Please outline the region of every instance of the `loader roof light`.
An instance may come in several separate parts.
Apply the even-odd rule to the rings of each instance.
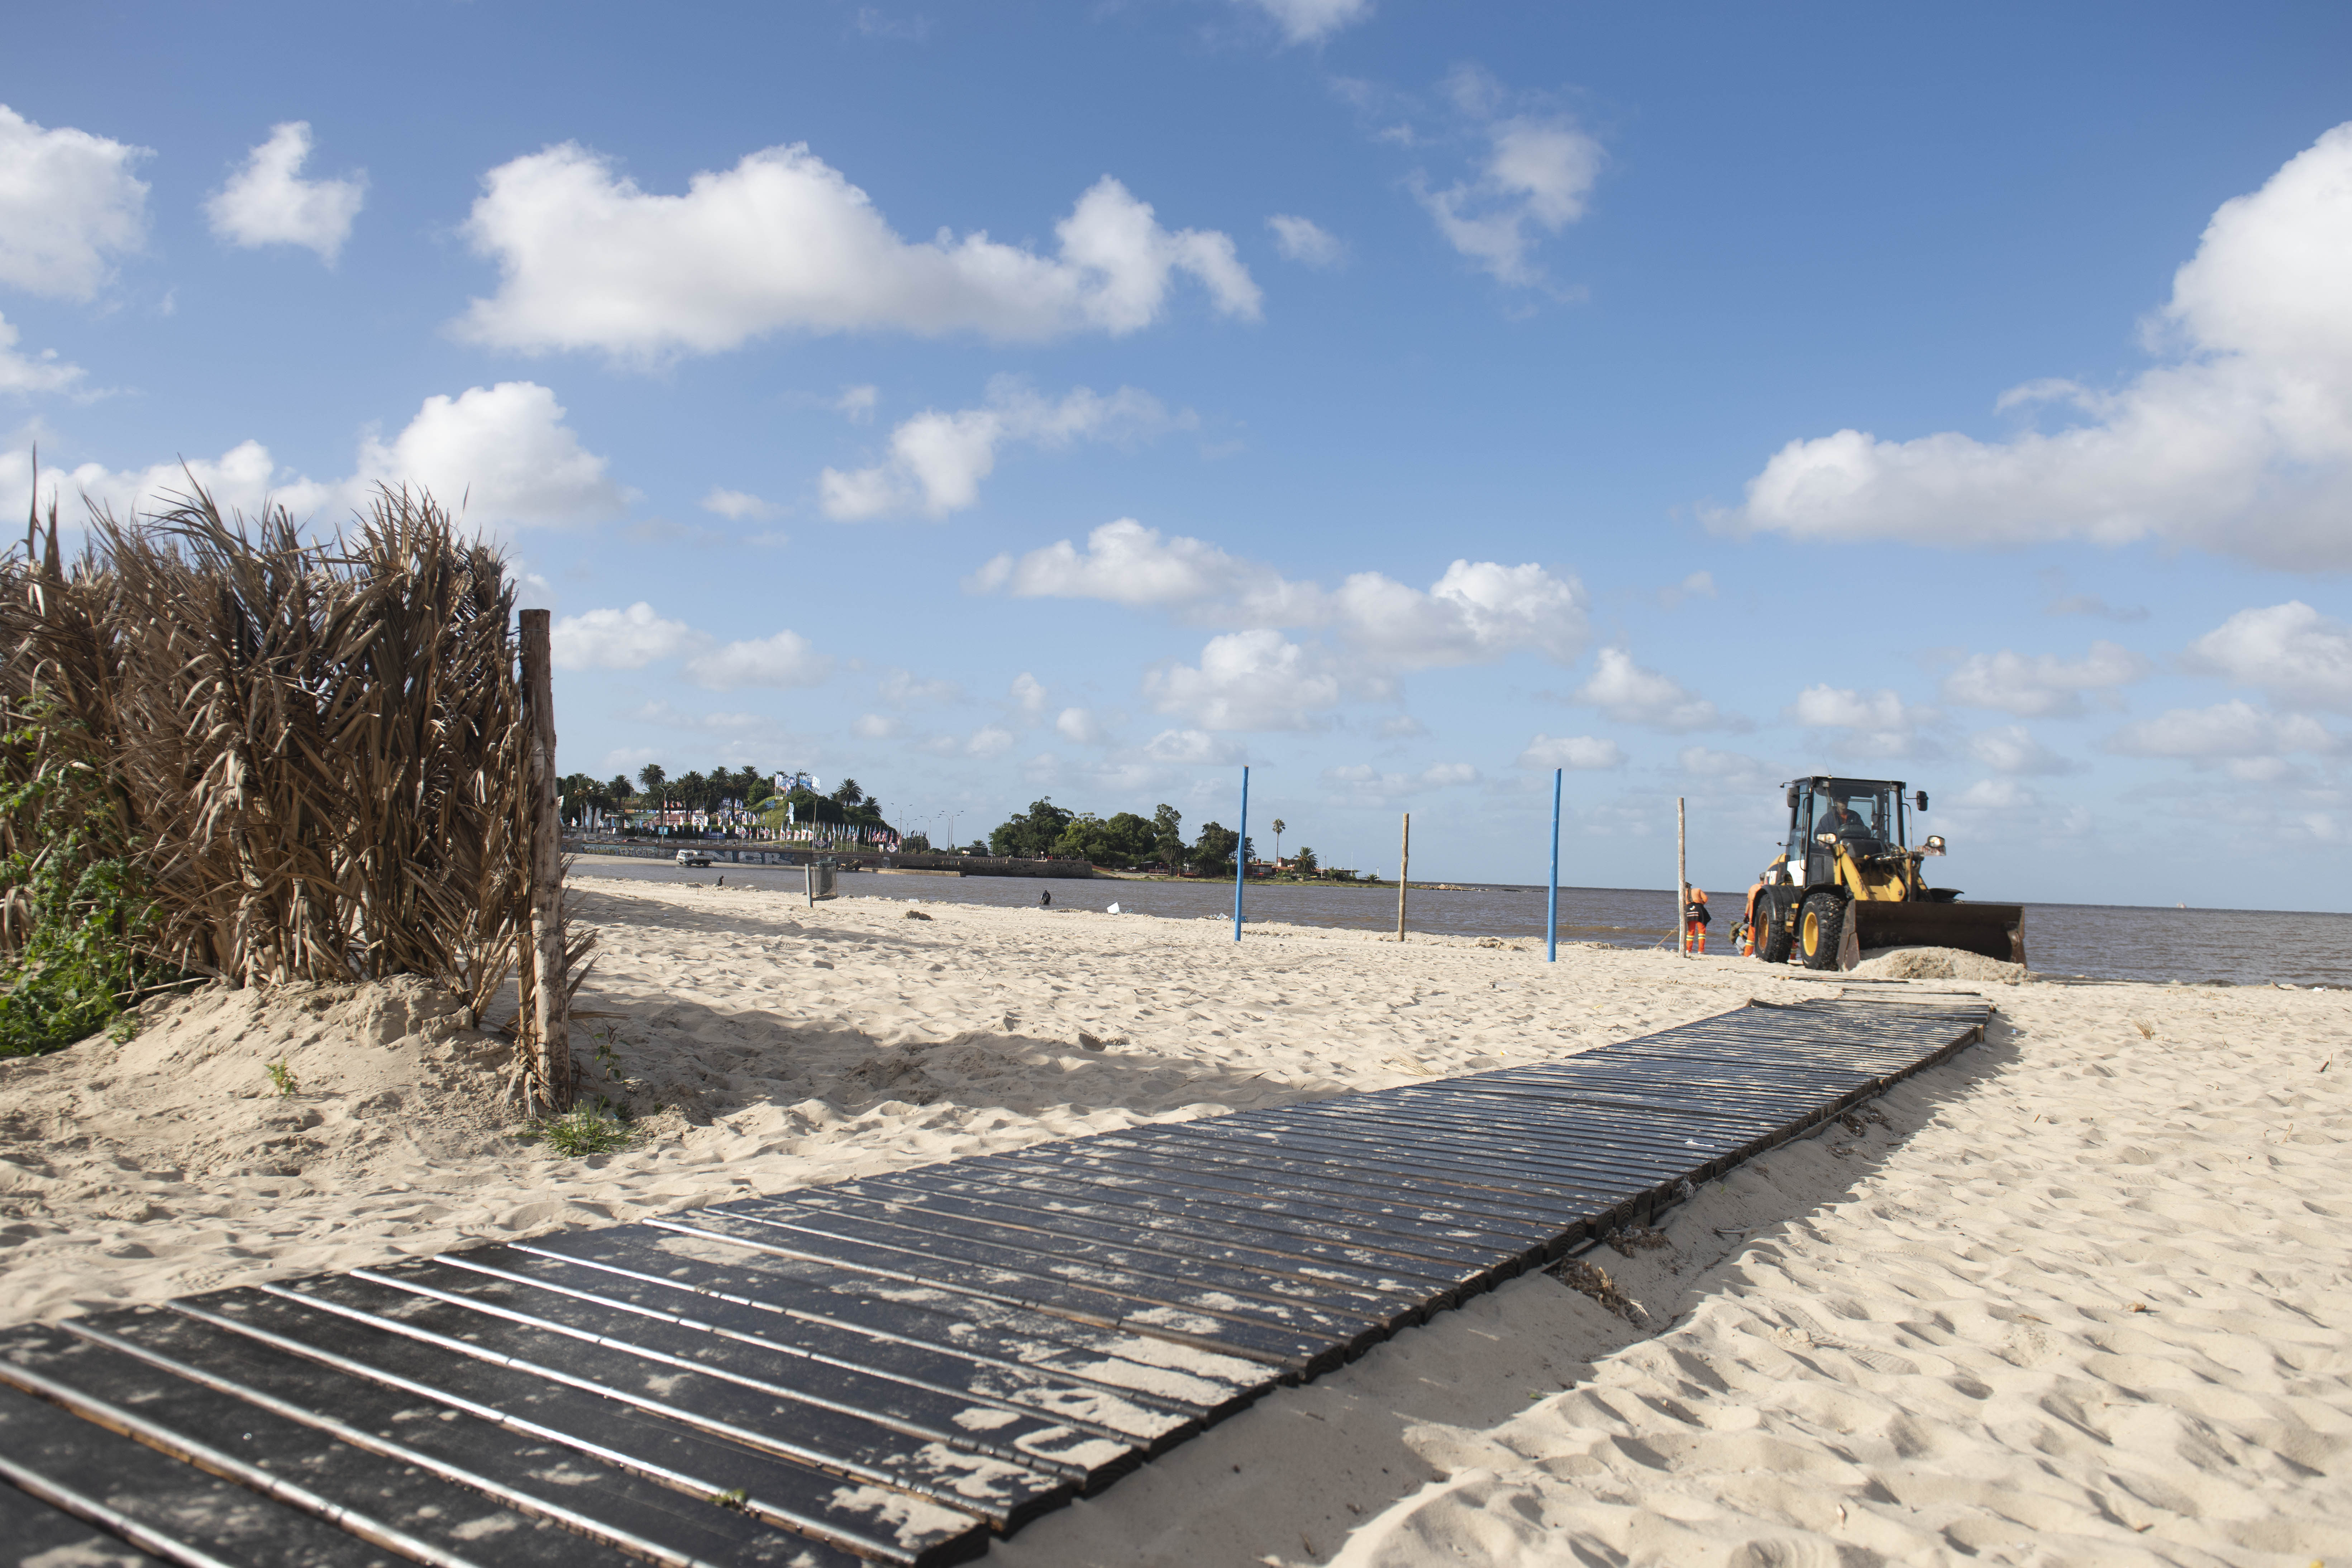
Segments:
[[[1942,836],[1931,835],[1927,838],[1924,847],[1927,854],[1939,856],[1946,853],[1946,845]]]

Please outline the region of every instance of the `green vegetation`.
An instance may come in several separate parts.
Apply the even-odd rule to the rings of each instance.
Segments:
[[[141,951],[153,917],[118,784],[98,764],[85,730],[47,700],[36,699],[0,738],[6,778],[0,785],[0,884],[5,901],[0,942],[7,956],[0,975],[0,1057],[29,1056],[60,1048],[103,1028],[124,1039],[136,1028],[136,1016],[125,1010],[143,990],[181,977]]]
[[[1206,876],[1231,875],[1240,836],[1213,821],[1202,825],[1194,842],[1187,847],[1181,834],[1181,814],[1173,806],[1162,803],[1149,818],[1127,811],[1107,817],[1068,811],[1044,796],[992,830],[985,847],[987,853],[1008,857],[1066,858],[1118,869],[1191,869]]]
[[[600,1099],[598,1105],[580,1108],[559,1116],[539,1118],[526,1124],[515,1136],[525,1143],[543,1143],[551,1152],[569,1158],[582,1158],[617,1152],[632,1146],[641,1134],[621,1110]]]
[[[299,1083],[285,1061],[283,1059],[268,1064],[267,1070],[276,1092],[282,1098],[289,1097],[299,1091]]]

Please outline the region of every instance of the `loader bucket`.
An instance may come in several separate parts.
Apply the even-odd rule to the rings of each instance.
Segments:
[[[1979,953],[2000,961],[2025,964],[2021,905],[2008,904],[1856,900],[1849,907],[1855,937],[1862,950],[1908,945],[1939,946]]]

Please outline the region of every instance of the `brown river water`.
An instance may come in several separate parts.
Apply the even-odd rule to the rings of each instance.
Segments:
[[[2023,929],[2031,968],[2047,977],[2352,986],[2352,914],[2028,903]],[[838,883],[844,895],[1011,907],[1034,906],[1048,892],[1055,907],[1100,910],[1116,902],[1124,913],[1231,921],[1234,893],[1231,882],[934,877],[843,871]],[[1539,940],[1545,932],[1543,888],[1495,885],[1441,889],[1414,886],[1407,900],[1408,931]],[[1672,942],[1675,900],[1672,890],[1563,888],[1559,889],[1559,941],[1645,948]],[[1252,884],[1245,891],[1244,919],[1351,929],[1394,930],[1395,888]],[[708,885],[722,874],[730,884],[795,891],[803,885],[800,869],[719,865],[707,870],[684,870],[665,862],[591,856],[578,865],[582,874]],[[1746,893],[1743,889],[1708,890],[1717,914],[1712,950],[1718,952]]]

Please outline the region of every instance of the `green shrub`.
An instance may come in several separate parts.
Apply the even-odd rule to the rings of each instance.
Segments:
[[[635,1143],[640,1132],[625,1117],[602,1105],[594,1108],[581,1108],[556,1117],[541,1118],[526,1124],[516,1135],[525,1143],[543,1143],[551,1152],[573,1159],[617,1152]]]

